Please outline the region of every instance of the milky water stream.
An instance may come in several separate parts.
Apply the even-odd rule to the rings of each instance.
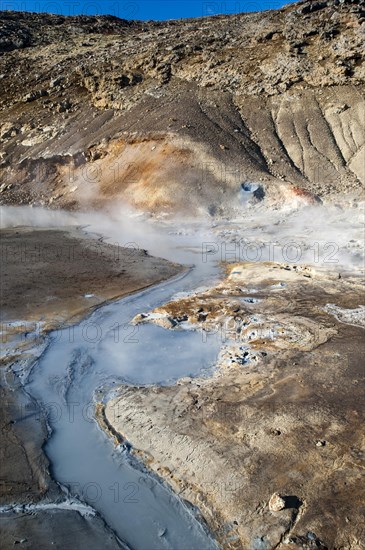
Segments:
[[[129,324],[134,316],[165,302],[178,292],[184,292],[209,283],[219,272],[215,262],[202,262],[197,248],[186,249],[189,239],[181,238],[181,247],[175,249],[177,260],[196,265],[187,274],[100,308],[77,326],[51,333],[48,348],[33,368],[26,384],[27,390],[47,412],[51,434],[45,448],[54,478],[69,489],[71,496],[76,496],[97,510],[106,522],[127,545],[138,550],[169,549],[209,550],[219,547],[195,516],[194,511],[175,494],[152,476],[133,459],[126,448],[117,447],[98,426],[94,418],[95,402],[121,384],[169,384],[184,376],[202,374],[213,367],[219,348],[218,337],[209,337],[208,342],[204,341],[199,333],[191,331],[174,332],[150,325],[135,327]],[[171,247],[164,253],[171,259],[174,255]],[[173,241],[179,246],[179,239]]]

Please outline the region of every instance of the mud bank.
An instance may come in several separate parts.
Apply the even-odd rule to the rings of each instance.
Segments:
[[[364,513],[364,500],[360,482],[364,467],[363,454],[362,413],[364,408],[363,329],[363,285],[358,277],[317,268],[270,263],[231,265],[227,278],[214,288],[175,300],[135,318],[135,323],[156,323],[170,330],[199,330],[207,346],[213,334],[222,333],[222,348],[215,375],[208,379],[184,379],[170,387],[121,387],[118,396],[106,404],[105,413],[107,423],[133,445],[136,454],[185,498],[197,505],[224,548],[260,550],[275,548],[364,548],[364,532],[361,526]],[[284,498],[285,507],[274,513],[268,506],[271,495],[277,492]],[[356,315],[338,317],[336,311],[356,310]]]
[[[181,266],[150,256],[135,243],[108,245],[101,237],[89,235],[75,228],[41,229],[21,227],[1,230],[1,247],[3,262],[1,273],[2,286],[1,295],[2,321],[20,321],[41,323],[48,329],[54,329],[68,321],[75,322],[87,313],[104,303],[142,289],[175,275],[181,271]]]
[[[7,512],[0,517],[0,525],[3,548],[13,548],[15,544],[25,549],[35,548],[42,550],[50,548],[69,548],[82,549],[86,547],[91,550],[99,550],[103,547],[107,550],[123,549],[128,550],[127,546],[117,539],[100,518],[96,517],[85,517],[78,512],[59,509],[54,509],[42,511]]]

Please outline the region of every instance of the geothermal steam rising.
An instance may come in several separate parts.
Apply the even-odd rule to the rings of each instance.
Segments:
[[[234,260],[233,252],[235,244],[241,251],[247,249],[247,255],[238,253],[236,259],[240,261],[251,260],[259,260],[290,261],[294,263],[314,263],[334,269],[341,266],[358,269],[364,267],[363,241],[364,237],[364,207],[342,209],[334,206],[309,206],[300,210],[289,212],[266,210],[245,212],[245,217],[229,223],[223,220],[209,221],[205,218],[185,221],[178,217],[162,222],[151,218],[121,204],[117,204],[107,213],[95,211],[76,212],[58,211],[26,206],[1,206],[1,228],[21,226],[29,226],[43,228],[66,226],[87,226],[87,230],[104,235],[110,243],[126,246],[147,249],[151,254],[184,263],[184,254],[180,247],[187,245],[201,251],[207,242],[211,242],[219,253],[210,255],[209,260]],[[261,250],[259,254],[252,253],[251,248]],[[285,246],[286,255],[281,254]]]
[[[106,237],[111,244],[148,249],[152,254],[163,256],[169,249],[168,241],[172,239],[155,228],[149,220],[139,218],[137,213],[118,204],[109,215],[95,211],[75,212],[50,210],[38,207],[20,206],[0,206],[0,225],[1,229],[22,226],[27,226],[37,228],[54,228],[68,226],[80,226],[86,228],[88,232],[94,232],[99,233]]]

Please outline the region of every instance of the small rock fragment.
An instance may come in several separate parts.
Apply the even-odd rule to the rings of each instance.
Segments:
[[[281,510],[285,508],[285,502],[283,498],[277,493],[274,493],[271,497],[269,501],[269,510],[273,512],[276,512]]]

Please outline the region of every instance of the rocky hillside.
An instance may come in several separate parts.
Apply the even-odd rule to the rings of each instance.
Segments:
[[[363,0],[300,1],[275,11],[163,22],[126,21],[112,17],[73,17],[15,12],[0,12],[0,144],[1,203],[26,203],[67,207],[100,206],[120,198],[138,207],[157,212],[175,210],[219,212],[238,203],[242,184],[258,183],[260,191],[255,199],[281,203],[285,200],[309,201],[317,194],[322,200],[338,200],[338,193],[358,197],[364,180],[365,70],[363,47],[365,36],[365,9]]]

